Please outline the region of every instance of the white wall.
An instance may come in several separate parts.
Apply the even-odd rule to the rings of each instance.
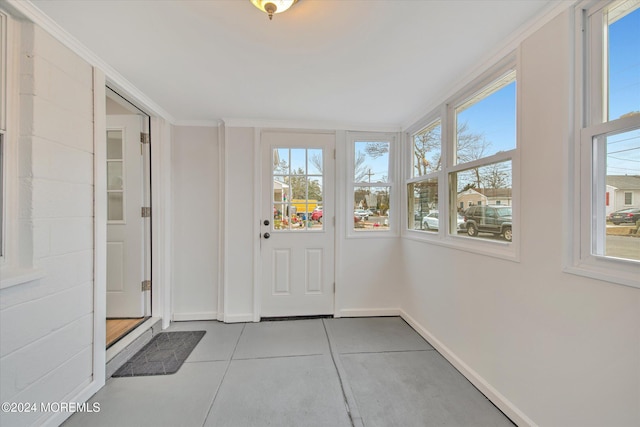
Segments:
[[[255,128],[227,126],[224,144],[225,158],[225,198],[222,208],[226,209],[225,236],[225,304],[224,319],[229,322],[254,320],[253,268],[258,265],[259,260],[254,259],[254,245],[257,241],[257,232],[254,228],[254,162],[257,132]],[[338,215],[337,220],[336,246],[340,248],[336,262],[336,299],[335,314],[340,316],[377,315],[398,315],[400,302],[399,282],[393,268],[399,261],[399,238],[349,239],[345,237],[343,218]],[[344,168],[345,162],[344,156],[346,140],[344,131],[338,131],[337,136],[337,168]],[[344,209],[344,192],[339,191],[335,210],[341,213]],[[338,187],[344,184],[342,174],[338,172]]]
[[[220,200],[218,181],[219,158],[218,151],[218,129],[214,127],[196,127],[174,126],[173,131],[172,156],[173,224],[173,237],[172,320],[216,319],[218,302],[218,248],[219,238],[218,233]]]
[[[35,267],[42,270],[43,278],[0,289],[0,402],[61,402],[73,400],[92,381],[93,294],[93,68],[36,26],[23,23],[20,57],[20,83],[19,196],[20,246],[31,258]],[[0,423],[4,426],[41,424],[41,419],[54,415],[39,412],[19,415],[1,412]]]
[[[571,16],[564,12],[521,44],[522,65],[518,77],[521,106],[521,237],[521,262],[514,262],[404,239],[402,247],[406,280],[402,306],[407,318],[424,334],[433,337],[453,361],[487,392],[503,396],[502,409],[522,422],[546,426],[640,426],[640,290],[563,273],[563,246],[569,236],[562,226],[561,213],[567,195],[563,186],[568,167],[565,152],[572,123],[570,115],[571,62],[573,58]],[[540,215],[541,206],[557,215]]]
[[[254,188],[254,128],[236,127],[226,127],[225,132],[226,139],[224,148],[225,156],[225,199],[222,203],[225,210],[225,247],[224,290],[225,294],[224,311],[224,319],[229,322],[246,321],[252,321],[254,312],[253,301],[253,270],[255,263],[253,256],[254,242],[253,226],[254,206],[253,200]]]
[[[397,237],[389,238],[382,237],[372,238],[355,238],[347,239],[342,235],[338,235],[340,249],[336,272],[336,315],[340,317],[361,316],[375,316],[398,315],[400,306],[403,283],[398,273],[398,266],[401,261],[401,243]]]

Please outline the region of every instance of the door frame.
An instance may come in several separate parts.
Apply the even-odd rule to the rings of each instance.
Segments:
[[[106,146],[106,101],[107,85],[120,94],[149,116],[151,141],[150,148],[151,188],[150,195],[153,206],[150,237],[152,290],[151,301],[151,319],[140,326],[130,336],[139,335],[157,320],[161,320],[163,330],[170,325],[171,229],[171,154],[170,123],[164,119],[165,115],[139,97],[132,95],[132,92],[108,77],[102,69],[94,67],[93,87],[94,91],[94,266],[94,305],[93,380],[85,393],[87,399],[104,385],[106,381],[107,352],[105,347],[106,337],[106,252],[107,245]]]
[[[329,134],[334,136],[334,174],[333,178],[334,218],[336,218],[338,197],[336,190],[338,186],[337,182],[338,168],[336,157],[338,141],[338,131],[332,130],[258,127],[254,127],[254,146],[253,205],[253,226],[252,231],[254,236],[253,253],[254,264],[253,275],[253,322],[260,322],[261,318],[262,286],[262,258],[260,244],[262,228],[263,184],[262,179],[263,173],[262,132],[298,133],[319,134]],[[333,283],[336,283],[337,265],[337,219],[333,229],[333,246],[331,259],[333,263]],[[333,316],[337,314],[337,288],[333,295]]]

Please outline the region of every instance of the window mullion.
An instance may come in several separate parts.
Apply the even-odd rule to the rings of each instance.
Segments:
[[[592,237],[591,242],[591,253],[595,255],[605,255],[605,249],[606,243],[604,240],[606,233],[606,205],[605,201],[606,185],[606,135],[599,135],[591,139],[589,148],[592,153],[592,182],[590,191],[592,200],[591,207],[591,233]]]
[[[472,161],[455,165],[450,168],[448,172],[458,172],[462,170],[474,169],[481,166],[485,166],[510,160],[516,154],[516,149],[512,149],[514,150],[505,151],[497,153],[491,156],[485,157]]]

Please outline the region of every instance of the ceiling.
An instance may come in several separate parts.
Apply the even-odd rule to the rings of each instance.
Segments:
[[[504,46],[510,36],[550,8],[553,0],[300,0],[287,12],[275,15],[272,22],[247,0],[172,1],[35,0],[31,2],[168,113],[174,123],[211,123],[221,119],[275,120],[300,121],[381,127],[399,127],[410,118],[436,103],[473,69]]]

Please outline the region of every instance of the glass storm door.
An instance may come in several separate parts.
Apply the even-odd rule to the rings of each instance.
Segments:
[[[261,317],[334,314],[334,165],[335,134],[331,133],[313,133],[262,131],[261,138],[263,167],[262,182],[261,252],[262,262]]]

